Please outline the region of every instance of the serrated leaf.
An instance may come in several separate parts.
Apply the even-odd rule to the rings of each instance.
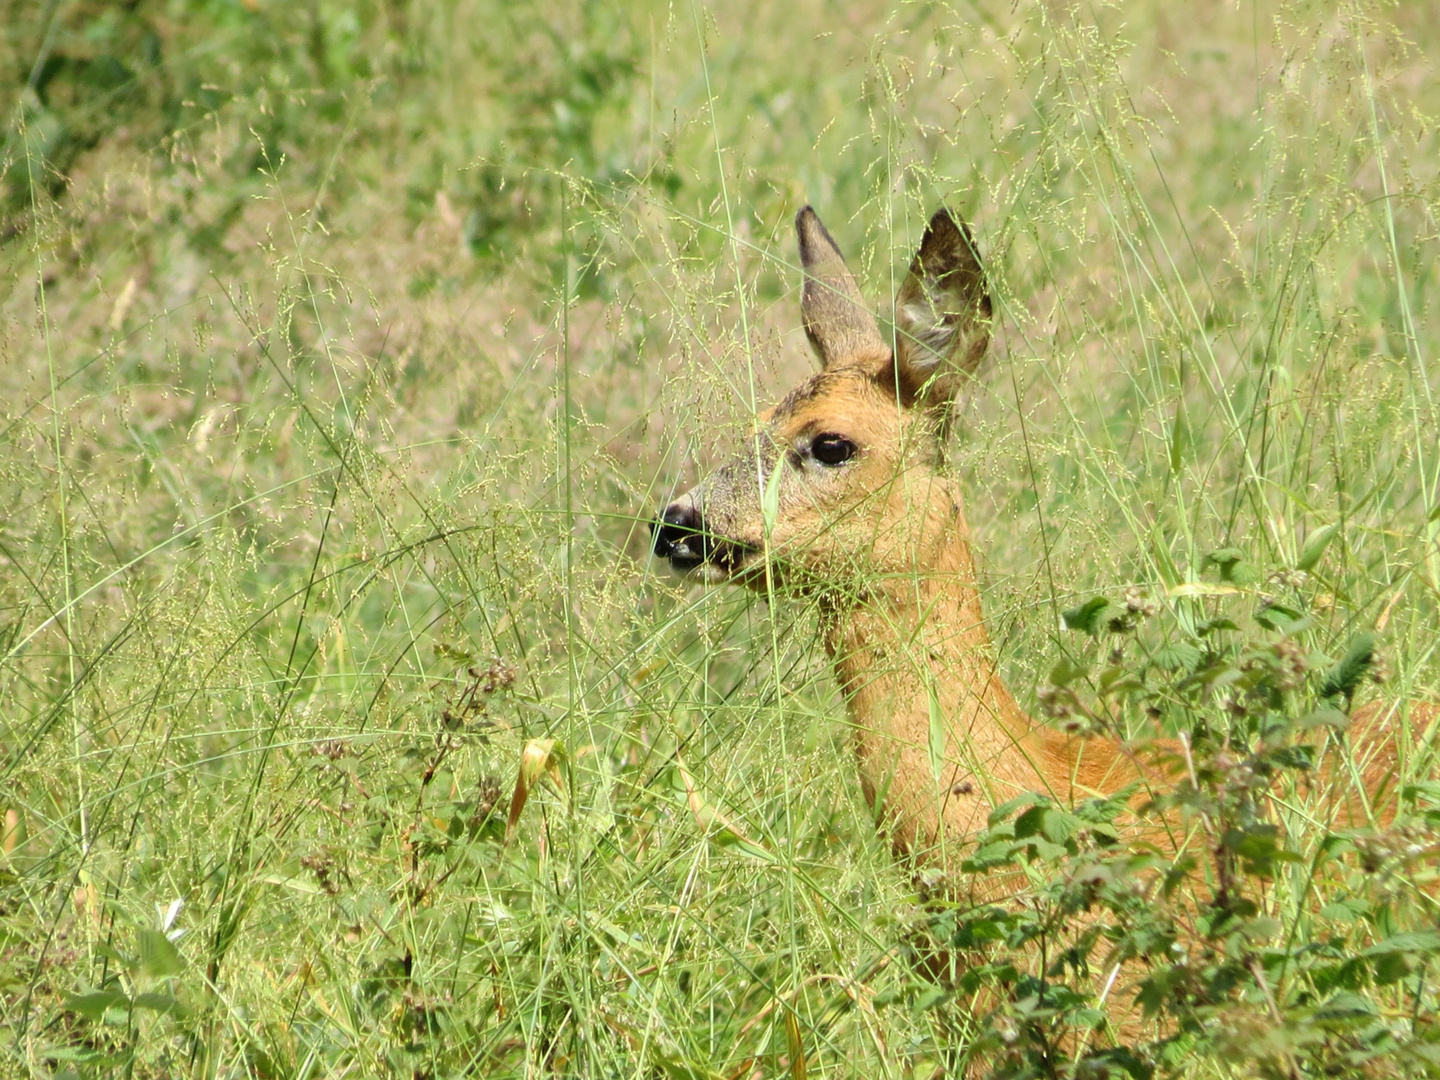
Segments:
[[[1321,709],[1313,712],[1300,719],[1297,723],[1298,727],[1305,730],[1310,730],[1318,727],[1327,726],[1343,731],[1349,727],[1350,719],[1346,714],[1335,709]]]
[[[1014,834],[1017,839],[1027,839],[1040,833],[1043,828],[1045,815],[1049,812],[1048,807],[1041,804],[1032,806],[1017,818],[1014,827]]]
[[[1259,572],[1249,563],[1241,548],[1227,547],[1208,554],[1203,562],[1216,568],[1222,580],[1233,585],[1240,586],[1250,585],[1259,580]]]
[[[178,975],[184,970],[185,963],[174,944],[160,930],[142,930],[137,933],[138,955],[137,969],[141,974],[155,978],[163,978]]]
[[[938,987],[930,987],[917,996],[912,1007],[914,1012],[922,1012],[931,1009],[946,999],[947,991]]]
[[[1340,922],[1353,922],[1370,910],[1370,903],[1360,898],[1350,897],[1324,905],[1320,911],[1322,917]]]
[[[1304,631],[1313,625],[1313,618],[1280,604],[1273,604],[1255,615],[1255,621],[1263,627],[1273,631],[1278,631],[1285,636],[1290,636]]]
[[[1055,861],[1063,858],[1069,853],[1067,848],[1063,845],[1054,843],[1040,836],[1036,836],[1030,839],[1029,843],[1038,857],[1045,861]]]
[[[1296,569],[1309,572],[1317,565],[1338,529],[1340,523],[1336,522],[1313,531],[1306,539],[1296,563]]]
[[[1225,617],[1218,617],[1206,620],[1196,625],[1196,632],[1204,636],[1217,631],[1239,631],[1239,626],[1232,620]]]
[[[1357,1016],[1376,1016],[1376,1007],[1364,997],[1351,992],[1342,992],[1334,995],[1316,1011],[1315,1017],[1323,1019],[1334,1019]]]
[[[1044,796],[1033,792],[1027,792],[1013,798],[993,809],[988,818],[988,825],[992,828],[1005,820],[1019,808],[1047,801]]]
[[[1397,953],[1431,953],[1440,951],[1440,933],[1433,931],[1420,931],[1395,934],[1364,949],[1361,955],[1371,957]]]
[[[1049,809],[1042,821],[1042,831],[1047,838],[1057,844],[1062,844],[1073,836],[1076,829],[1077,824],[1071,815],[1055,809]]]
[[[1227,547],[1208,553],[1203,560],[1203,564],[1212,564],[1218,567],[1232,566],[1244,560],[1245,556],[1241,549],[1234,547]]]
[[[1055,664],[1049,675],[1049,683],[1058,688],[1063,688],[1068,686],[1076,680],[1084,677],[1089,673],[1086,666],[1073,663],[1070,658],[1063,658]]]
[[[109,1010],[119,1008],[129,1008],[130,1002],[128,996],[116,990],[102,990],[79,995],[71,995],[64,1000],[65,1008],[95,1021],[100,1021]]]
[[[1328,697],[1342,694],[1350,696],[1372,662],[1376,644],[1375,635],[1361,632],[1354,637],[1346,654],[1339,664],[1328,673],[1319,691],[1321,697]]]
[[[186,1011],[179,1001],[170,994],[156,993],[143,993],[136,996],[133,1000],[133,1007],[139,1009],[145,1009],[162,1014],[184,1015]]]
[[[1404,787],[1402,791],[1402,799],[1412,803],[1422,799],[1436,805],[1440,805],[1440,782],[1434,781],[1417,781]]]
[[[1196,646],[1181,642],[1162,647],[1155,652],[1153,660],[1157,666],[1167,671],[1193,670],[1201,661],[1202,653]]]
[[[1093,635],[1097,634],[1100,627],[1104,625],[1104,614],[1111,605],[1107,599],[1096,596],[1078,607],[1062,612],[1063,623],[1068,629]]]

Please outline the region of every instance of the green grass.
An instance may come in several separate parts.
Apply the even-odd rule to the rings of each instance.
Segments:
[[[1003,671],[1024,702],[1072,644],[1058,617],[1089,595],[1199,581],[1206,553],[1233,545],[1262,567],[1293,566],[1317,528],[1339,526],[1313,573],[1314,646],[1332,651],[1383,619],[1389,697],[1440,692],[1440,366],[1436,5],[1127,6],[523,5],[445,0],[377,5],[99,3],[0,6],[5,122],[0,327],[0,1063],[12,1076],[774,1076],[804,1064],[812,1076],[931,1077],[967,1020],[964,1001],[916,997],[901,946],[926,914],[877,838],[859,792],[841,706],[805,608],[677,582],[647,558],[647,515],[720,457],[773,395],[807,371],[790,219],[813,201],[879,306],[886,303],[932,209],[946,201],[975,222],[1000,312],[995,357],[961,411],[955,448]],[[536,785],[507,845],[506,814],[525,745],[557,739],[560,781]],[[681,762],[703,798],[764,847],[729,844],[691,812]],[[1404,925],[1435,926],[1434,901],[1399,878],[1390,909]],[[514,686],[470,692],[495,656],[516,668]],[[1193,1075],[1224,1075],[1222,1061],[1194,1059]],[[126,1009],[103,991],[157,995]],[[1417,752],[1404,779],[1431,775]]]

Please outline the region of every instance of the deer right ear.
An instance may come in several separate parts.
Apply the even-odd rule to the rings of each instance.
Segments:
[[[989,343],[992,308],[974,241],[968,227],[942,208],[931,220],[895,303],[896,337],[895,372],[903,401],[941,407],[952,400],[966,377],[979,366]]]
[[[877,368],[889,359],[889,351],[873,315],[866,306],[857,284],[835,242],[810,206],[806,206],[797,214],[796,225],[799,250],[804,277],[801,304],[804,328],[811,344],[825,368],[859,365]]]

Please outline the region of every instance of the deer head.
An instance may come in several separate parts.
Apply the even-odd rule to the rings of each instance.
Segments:
[[[992,308],[969,228],[942,209],[932,218],[895,302],[893,342],[882,334],[836,244],[808,205],[796,219],[803,283],[801,308],[805,331],[822,369],[792,389],[779,404],[764,413],[740,454],[663,509],[653,529],[654,551],[679,571],[766,588],[766,580],[800,588],[840,582],[848,568],[872,576],[913,571],[922,546],[958,518],[960,508],[947,489],[938,501],[934,484],[952,403],[959,388],[985,357]]]

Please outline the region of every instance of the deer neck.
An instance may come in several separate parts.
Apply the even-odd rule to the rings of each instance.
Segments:
[[[892,518],[920,523],[905,537],[903,553],[879,550],[844,599],[829,602],[825,640],[851,716],[865,797],[896,847],[926,863],[947,862],[946,845],[956,846],[984,826],[990,809],[1026,791],[1049,791],[1058,798],[1069,798],[1068,772],[1055,753],[1055,733],[1038,726],[1021,710],[998,674],[995,655],[983,619],[967,528],[958,501],[944,480],[937,480],[927,504]]]

